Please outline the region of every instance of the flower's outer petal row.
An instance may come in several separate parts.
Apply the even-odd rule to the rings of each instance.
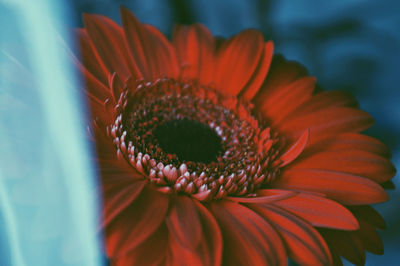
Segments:
[[[395,174],[395,169],[392,163],[386,158],[370,152],[355,150],[346,150],[330,151],[329,148],[325,151],[321,151],[317,153],[308,155],[308,156],[300,159],[290,165],[287,169],[318,169],[342,172],[365,177],[378,183],[383,183],[391,179]]]
[[[156,191],[151,188],[145,187],[140,195],[133,201],[131,205],[127,208],[105,227],[105,231],[107,255],[112,258],[121,256],[134,249],[148,239],[164,222],[168,210],[169,202],[169,197],[162,193]]]
[[[248,208],[240,204],[229,201],[223,201],[211,204],[211,209],[221,228],[224,241],[224,248],[223,263],[227,265],[286,265],[287,263],[285,248],[279,236],[273,227],[264,219]]]
[[[266,77],[270,67],[272,61],[273,55],[274,46],[272,41],[267,41],[264,45],[263,53],[256,69],[247,83],[238,96],[242,98],[247,101],[251,101],[256,94],[260,88]]]
[[[202,204],[197,201],[193,201],[197,208],[198,216],[200,218],[202,231],[202,238],[196,247],[182,246],[173,235],[170,234],[168,259],[166,265],[174,266],[179,265],[183,266],[188,265],[200,266],[204,265],[217,266],[221,265],[222,257],[222,247],[223,249],[222,235],[218,225],[214,217]],[[188,219],[189,213],[185,213],[183,219]]]
[[[201,239],[203,234],[199,216],[196,205],[192,199],[186,196],[179,196],[176,198],[171,200],[171,207],[166,219],[166,223],[168,227],[170,233],[179,245],[188,249],[194,249],[199,243]]]
[[[151,25],[143,25],[147,31],[149,35],[151,40],[151,44],[153,45],[152,51],[157,55],[159,71],[158,69],[159,74],[154,77],[156,78],[163,77],[167,77],[178,78],[180,70],[179,69],[178,62],[175,50],[173,46],[170,42],[158,29]]]
[[[360,206],[349,206],[349,208],[355,216],[362,220],[366,221],[370,224],[379,229],[385,229],[386,225],[385,221],[381,215],[375,210],[370,206],[366,205],[362,205]]]
[[[173,42],[177,55],[181,71],[181,79],[186,80],[186,79],[191,80],[191,79],[198,80],[200,84],[208,85],[212,83],[214,79],[215,57],[215,42],[213,37],[207,28],[200,24],[195,24],[191,26],[176,25],[173,32]]]
[[[369,136],[357,133],[343,133],[331,138],[323,140],[307,147],[306,151],[303,152],[303,155],[307,155],[313,153],[315,154],[324,150],[335,151],[361,151],[369,153],[372,153],[385,158],[391,158],[391,153],[387,146],[378,140]]]
[[[306,129],[310,129],[310,145],[320,140],[331,137],[337,136],[338,134],[350,132],[360,132],[372,126],[374,120],[369,114],[360,110],[346,107],[333,107],[306,114],[297,116],[283,123],[276,125],[276,129],[282,134],[294,139],[298,138]]]
[[[286,87],[293,82],[303,77],[307,76],[307,70],[303,66],[296,62],[292,61],[286,61],[283,56],[279,55],[274,55],[272,61],[268,74],[264,82],[255,96],[252,101],[254,104],[257,111],[264,105],[264,101],[275,94],[280,92],[282,88]]]
[[[223,94],[237,96],[250,80],[258,65],[264,50],[264,43],[262,34],[258,31],[254,30],[245,30],[223,43],[221,47],[218,49],[217,56],[217,62],[214,79],[216,89],[220,91]]]
[[[108,71],[96,50],[87,32],[87,30],[83,28],[84,29],[77,29],[76,32],[77,38],[79,42],[80,54],[80,59],[82,60],[82,64],[87,68],[89,72],[93,74],[98,80],[104,84],[107,84],[107,77],[109,73]]]
[[[270,222],[279,234],[288,252],[288,255],[295,261],[301,265],[331,265],[332,263],[330,252],[327,245],[321,235],[308,223],[287,211],[272,205],[253,204],[249,207],[259,214],[266,220]]]
[[[145,185],[144,181],[133,182],[124,180],[126,182],[113,182],[113,185],[105,188],[103,198],[103,211],[104,215],[103,219],[102,226],[108,225],[111,221],[115,219],[117,215],[127,208],[141,193]],[[115,183],[120,184],[116,187]]]
[[[356,100],[351,94],[341,91],[323,91],[317,93],[304,102],[295,109],[280,121],[280,124],[282,124],[296,116],[303,115],[310,113],[316,112],[330,107],[358,107],[358,104]]]
[[[314,90],[316,81],[315,77],[304,77],[297,80],[284,87],[282,87],[280,91],[275,93],[269,97],[264,101],[263,105],[259,111],[270,121],[273,126],[277,125],[283,118],[295,110],[299,106],[310,98]]]
[[[299,191],[305,191],[316,192],[325,194],[329,198],[347,205],[357,205],[379,203],[387,200],[388,196],[384,189],[373,181],[362,177],[341,172],[315,169],[289,169],[284,171],[283,170],[281,177],[271,184],[272,187],[280,189],[293,189]]]
[[[148,265],[165,265],[165,263],[168,247],[168,230],[164,223],[154,233],[135,249],[122,256],[113,259],[111,265],[115,266]]]
[[[360,265],[360,266],[365,264],[365,251],[363,245],[361,241],[354,232],[345,232],[347,231],[321,229],[320,232],[324,238],[327,242],[332,253],[336,255],[333,256],[338,257],[341,256],[352,263],[356,265]]]
[[[89,36],[109,73],[117,72],[121,77],[124,80],[137,72],[132,64],[133,62],[130,57],[124,39],[124,33],[121,27],[113,21],[106,17],[99,15],[94,15],[84,14],[83,17],[84,24]]]
[[[273,202],[273,204],[302,218],[314,226],[344,230],[355,230],[359,228],[358,222],[352,213],[340,204],[332,200],[322,197],[305,193],[299,193],[298,195],[277,201]]]
[[[132,13],[125,8],[121,8],[122,23],[125,34],[126,41],[132,58],[141,73],[143,78],[150,81],[166,76],[174,78],[178,78],[179,70],[176,56],[169,41],[156,29],[154,27],[142,25]]]

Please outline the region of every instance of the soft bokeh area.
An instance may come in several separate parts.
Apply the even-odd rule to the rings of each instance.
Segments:
[[[377,123],[365,133],[383,141],[392,150],[395,167],[400,168],[400,58],[400,2],[393,0],[372,1],[362,0],[313,1],[309,0],[219,0],[213,1],[185,0],[0,0],[0,226],[0,265],[77,265],[93,266],[101,265],[101,244],[97,236],[96,222],[99,203],[95,200],[94,189],[96,185],[93,165],[89,160],[92,150],[85,137],[85,124],[87,112],[82,96],[75,89],[81,86],[68,60],[68,48],[74,44],[69,39],[69,29],[82,26],[81,13],[100,13],[120,22],[120,5],[127,7],[143,22],[153,24],[169,37],[174,24],[204,23],[215,35],[228,37],[246,28],[256,28],[263,32],[265,39],[274,40],[276,52],[284,54],[286,58],[303,63],[324,89],[348,91],[357,97],[362,109],[372,114]],[[387,222],[387,230],[380,232],[385,245],[385,254],[381,256],[368,254],[366,265],[394,265],[400,252],[400,182],[397,175],[393,180],[397,188],[389,191],[390,201],[376,206]]]

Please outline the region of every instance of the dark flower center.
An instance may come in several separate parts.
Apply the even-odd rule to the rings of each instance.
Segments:
[[[182,119],[170,120],[156,127],[153,133],[155,137],[164,151],[169,154],[176,154],[180,160],[185,161],[201,162],[207,164],[213,161],[216,161],[218,156],[223,152],[222,148],[221,139],[214,130],[208,126],[198,122],[186,118]]]
[[[279,172],[279,163],[277,159],[282,146],[281,140],[276,133],[266,126],[264,122],[252,117],[248,103],[241,102],[235,97],[223,96],[211,89],[195,83],[181,83],[172,79],[161,79],[154,82],[138,81],[136,85],[131,84],[122,92],[115,108],[115,123],[108,128],[109,134],[117,148],[119,158],[126,160],[163,193],[186,193],[202,201],[222,198],[226,196],[249,196],[262,186],[271,182]]]

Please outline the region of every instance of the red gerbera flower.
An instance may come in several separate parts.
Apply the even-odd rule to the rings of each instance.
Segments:
[[[378,140],[358,133],[372,126],[373,119],[366,113],[358,109],[356,100],[344,92],[315,90],[315,78],[309,76],[302,66],[273,53],[273,42],[264,42],[262,34],[255,30],[246,30],[227,40],[217,41],[204,26],[198,24],[190,26],[176,26],[171,43],[154,27],[140,23],[128,10],[122,9],[122,27],[105,17],[97,15],[84,15],[85,28],[78,30],[83,62],[78,64],[84,76],[93,119],[91,133],[96,144],[104,201],[104,219],[102,223],[105,233],[107,255],[114,265],[286,265],[289,258],[302,265],[318,265],[341,264],[341,256],[356,264],[364,264],[365,250],[378,254],[383,253],[383,245],[376,231],[386,226],[381,216],[368,205],[386,201],[388,196],[381,185],[391,179],[395,172],[388,149]]]

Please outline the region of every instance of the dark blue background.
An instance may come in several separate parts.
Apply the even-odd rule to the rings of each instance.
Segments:
[[[311,74],[317,77],[320,84],[327,90],[339,89],[351,92],[359,101],[362,109],[371,113],[376,120],[375,126],[367,131],[367,134],[378,138],[389,146],[393,153],[393,161],[398,169],[400,160],[400,26],[400,1],[383,0],[379,1],[358,0],[315,1],[298,0],[294,1],[248,0],[218,0],[214,1],[156,0],[137,1],[119,0],[74,0],[74,7],[77,19],[72,26],[83,26],[79,15],[83,12],[104,14],[120,23],[119,8],[120,4],[130,8],[142,22],[152,24],[169,36],[174,23],[185,24],[200,22],[206,25],[214,34],[227,37],[247,28],[256,28],[262,31],[266,40],[271,39],[275,44],[275,51],[283,54],[289,59],[300,61],[308,68]],[[376,206],[387,221],[388,228],[381,233],[385,246],[385,255],[377,256],[369,254],[367,258],[367,265],[392,265],[396,263],[400,248],[400,194],[397,189],[389,192],[391,198],[389,202]],[[398,176],[393,181],[399,187]]]

